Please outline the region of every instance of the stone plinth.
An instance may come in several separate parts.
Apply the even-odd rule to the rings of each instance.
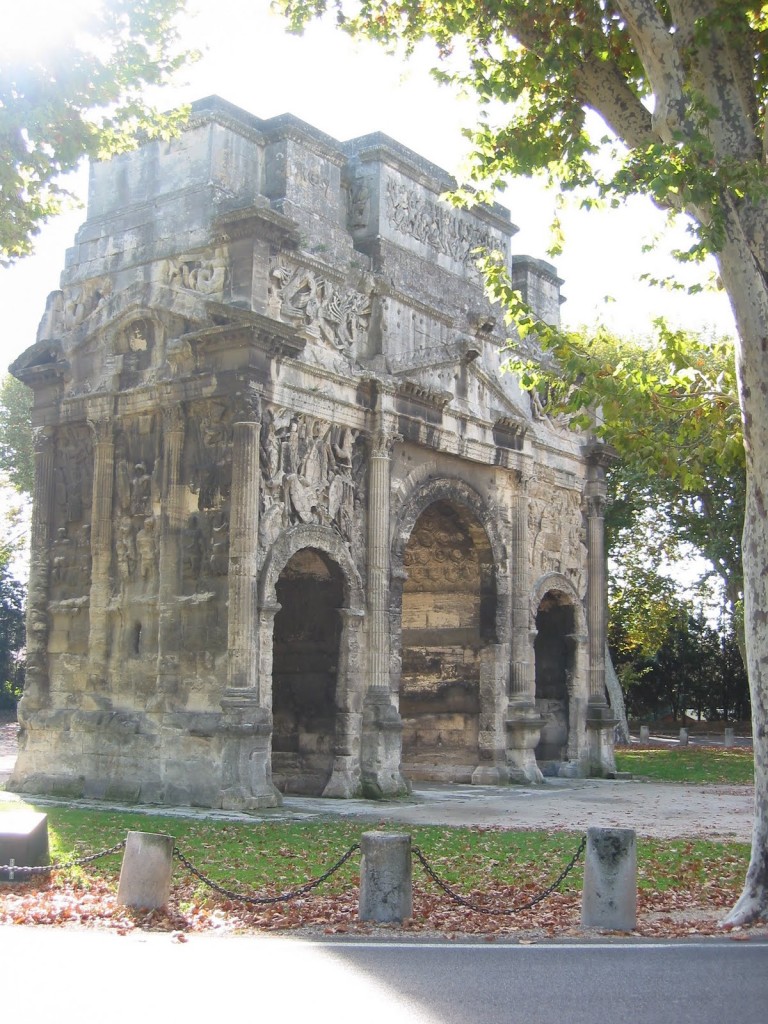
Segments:
[[[41,866],[49,864],[49,852],[47,818],[46,814],[34,812],[10,812],[0,815],[0,865],[19,865],[27,867]],[[0,881],[23,881],[29,877],[29,873],[12,869],[0,872]]]
[[[362,856],[359,907],[359,920],[382,922],[401,922],[412,915],[412,877],[411,838],[409,834],[370,832],[362,834],[361,841]]]
[[[584,880],[581,921],[582,927],[621,931],[632,931],[636,925],[637,879],[636,838],[634,830],[589,828],[587,832],[587,842],[584,867]]]

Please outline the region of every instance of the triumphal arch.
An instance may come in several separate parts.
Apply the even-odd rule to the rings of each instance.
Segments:
[[[20,706],[21,748],[12,785],[16,790],[247,810],[279,804],[282,793],[385,796],[403,793],[412,779],[496,783],[611,772],[613,723],[605,698],[604,446],[555,422],[500,368],[506,336],[503,318],[486,298],[476,266],[478,249],[503,253],[516,286],[546,321],[557,321],[561,283],[549,264],[509,254],[514,227],[503,207],[453,208],[440,198],[451,184],[444,172],[386,136],[374,134],[341,144],[290,115],[263,121],[214,97],[197,104],[182,135],[92,166],[87,218],[68,253],[60,289],[50,296],[35,343],[11,368],[34,392],[35,478],[26,689]]]

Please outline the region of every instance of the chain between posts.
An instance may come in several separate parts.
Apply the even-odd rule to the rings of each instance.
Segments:
[[[323,874],[297,888],[273,897],[250,896],[227,889],[203,873],[174,845],[173,854],[188,871],[205,885],[226,898],[255,906],[272,905],[292,900],[308,893],[326,881],[342,867],[360,848],[360,844],[354,844]],[[497,915],[510,915],[535,907],[557,890],[576,865],[585,850],[587,839],[585,834],[572,857],[554,881],[538,895],[527,901],[510,908],[484,907],[462,896],[438,876],[419,847],[413,845],[412,852],[427,874],[446,895],[458,904],[476,912]],[[104,857],[111,855],[125,848],[127,840],[123,840],[108,849],[66,862],[40,866],[0,865],[0,875],[8,873],[8,880],[14,880],[14,874],[34,876],[86,865]]]
[[[174,847],[174,855],[189,872],[211,889],[229,899],[252,905],[271,905],[292,900],[313,890],[337,872],[351,857],[360,848],[359,844],[353,844],[342,857],[320,876],[291,891],[272,897],[264,897],[250,896],[229,890],[217,883],[194,866],[178,847]]]
[[[510,908],[503,909],[486,907],[477,904],[460,895],[438,876],[426,859],[423,853],[418,847],[414,846],[412,851],[428,875],[438,886],[442,891],[458,904],[476,912],[497,915],[512,915],[534,907],[556,891],[578,862],[586,846],[587,838],[584,834],[577,850],[555,880],[543,891],[528,901]]]
[[[10,882],[14,880],[14,874],[18,873],[27,876],[33,876],[47,874],[55,871],[64,870],[76,867],[81,867],[107,856],[111,855],[124,849],[126,845],[126,840],[122,840],[110,848],[79,858],[67,862],[33,866],[19,865],[12,863],[8,865],[0,865],[0,875],[8,873]]]

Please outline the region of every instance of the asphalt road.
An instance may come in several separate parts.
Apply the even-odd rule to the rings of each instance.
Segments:
[[[167,934],[133,932],[124,936],[104,931],[0,927],[0,962],[4,964],[1,1000],[3,1019],[55,1020],[60,1024],[147,1024],[172,1019],[192,1024],[233,1020],[279,1020],[285,1024],[361,1024],[602,1024],[616,1020],[645,1024],[765,1024],[768,1001],[768,942],[625,943],[521,945],[399,942],[312,942],[276,936],[191,936],[182,944]]]

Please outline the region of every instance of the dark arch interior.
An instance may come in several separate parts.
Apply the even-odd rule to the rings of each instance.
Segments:
[[[343,579],[339,567],[322,553],[313,549],[303,549],[292,557],[281,572],[276,587],[277,600],[281,607],[275,616],[273,658],[273,780],[282,792],[320,796],[332,772],[335,731],[337,670],[339,654],[340,618],[338,611],[343,601]]]
[[[573,670],[573,652],[574,610],[564,594],[554,591],[547,593],[542,600],[536,616],[535,663],[535,686],[536,708],[545,720],[539,743],[536,749],[536,758],[543,766],[548,762],[561,762],[567,759],[567,751],[569,731],[569,694],[568,683]]]
[[[481,648],[495,640],[496,596],[494,567],[490,544],[482,524],[464,508],[442,500],[428,506],[416,522],[405,551],[404,566],[407,576],[403,588],[402,619],[402,666],[400,688],[400,711],[403,722],[403,763],[405,773],[413,779],[448,779],[467,782],[478,762]]]

